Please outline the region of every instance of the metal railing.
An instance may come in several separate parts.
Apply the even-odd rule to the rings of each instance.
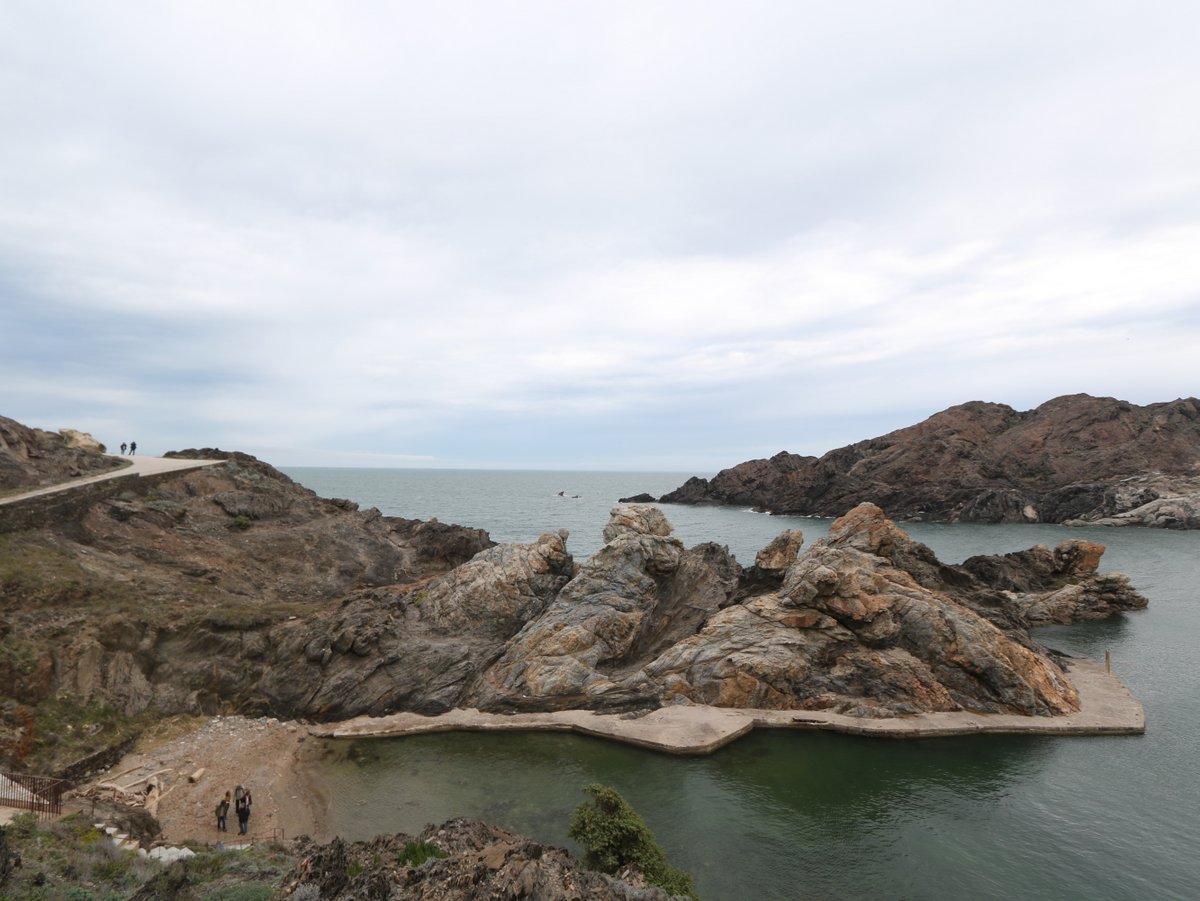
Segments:
[[[56,777],[6,772],[0,772],[0,806],[32,811],[38,814],[39,819],[61,815],[63,795],[69,787],[69,783]]]

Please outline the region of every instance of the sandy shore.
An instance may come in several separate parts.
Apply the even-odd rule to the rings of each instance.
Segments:
[[[287,840],[301,834],[316,834],[326,802],[321,796],[313,760],[320,755],[321,741],[310,738],[302,725],[266,718],[234,717],[212,717],[195,729],[148,748],[135,751],[88,785],[104,788],[113,786],[133,796],[143,791],[150,778],[162,785],[156,808],[150,807],[162,825],[164,840],[176,844],[189,841],[210,845]],[[228,832],[217,831],[215,807],[226,791],[232,792],[238,784],[252,789],[253,805],[247,836],[239,836],[233,809],[228,814]]]

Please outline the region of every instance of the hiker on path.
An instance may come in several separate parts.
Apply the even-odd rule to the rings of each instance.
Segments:
[[[129,445],[129,454],[133,456],[136,452],[137,445],[136,441],[131,441]]]
[[[127,450],[127,443],[121,442],[120,449],[121,455],[125,455]]]
[[[217,827],[219,831],[227,831],[227,816],[230,805],[230,800],[231,796],[228,790],[225,794],[216,807]]]

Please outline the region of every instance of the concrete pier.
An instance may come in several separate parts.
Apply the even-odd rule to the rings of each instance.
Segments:
[[[1080,694],[1081,711],[1057,718],[959,711],[884,718],[859,718],[823,711],[741,709],[691,705],[674,705],[643,713],[612,714],[578,710],[537,713],[495,714],[460,708],[435,717],[405,712],[381,717],[360,717],[336,723],[308,727],[312,735],[329,738],[397,737],[443,731],[567,731],[619,741],[677,755],[705,755],[717,750],[755,728],[818,730],[892,738],[922,738],[973,734],[1100,735],[1131,735],[1145,732],[1144,708],[1124,684],[1101,665],[1078,660],[1072,661],[1068,675]]]

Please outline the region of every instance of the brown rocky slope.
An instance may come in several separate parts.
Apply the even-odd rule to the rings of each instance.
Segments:
[[[659,499],[661,503],[703,503],[739,505],[782,514],[837,516],[862,501],[874,502],[898,519],[976,522],[1081,522],[1185,529],[1200,528],[1200,400],[1189,398],[1144,406],[1081,394],[1055,398],[1030,411],[1019,412],[1003,404],[971,402],[949,408],[916,425],[832,451],[819,458],[782,452],[770,458],[748,461],[722,471],[710,480],[695,478]]]

